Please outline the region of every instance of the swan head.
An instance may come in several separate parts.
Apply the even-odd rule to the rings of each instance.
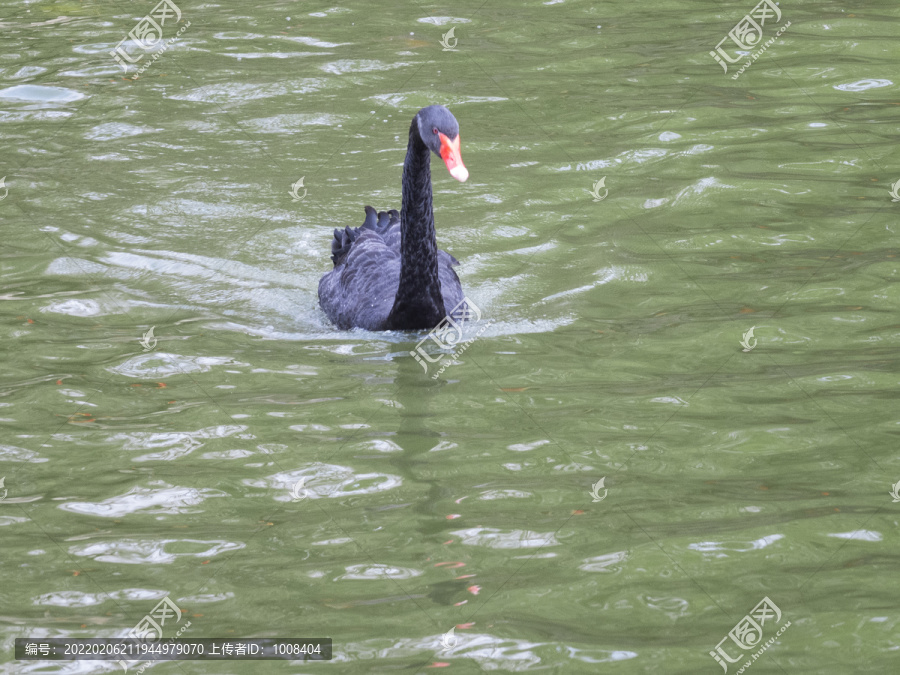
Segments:
[[[462,182],[466,181],[469,174],[461,159],[459,128],[458,122],[446,107],[439,105],[432,105],[422,109],[417,113],[416,118],[420,137],[428,148],[443,159],[451,176]]]

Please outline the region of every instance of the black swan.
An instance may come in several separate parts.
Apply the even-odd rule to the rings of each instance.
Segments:
[[[430,151],[443,159],[452,177],[462,182],[467,181],[468,173],[461,159],[458,122],[446,107],[434,105],[419,110],[410,124],[408,147],[402,174],[402,209],[378,213],[370,206],[365,207],[366,217],[362,227],[335,229],[331,249],[334,268],[321,278],[318,289],[319,301],[328,318],[341,330],[356,327],[371,330],[409,330],[432,329],[464,299],[459,278],[452,267],[459,264],[455,258],[437,247],[433,214]]]

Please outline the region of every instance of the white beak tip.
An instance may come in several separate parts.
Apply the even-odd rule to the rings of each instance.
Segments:
[[[450,170],[451,176],[457,180],[461,182],[466,182],[469,176],[469,173],[465,166],[459,165]]]

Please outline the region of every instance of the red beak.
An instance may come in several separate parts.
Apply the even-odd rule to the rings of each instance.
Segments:
[[[460,151],[460,138],[459,134],[452,142],[444,133],[439,133],[441,144],[440,154],[446,165],[448,170],[453,177],[461,182],[465,182],[469,175],[467,170],[462,161]]]

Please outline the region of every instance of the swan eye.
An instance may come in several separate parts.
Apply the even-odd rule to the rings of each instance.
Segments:
[[[433,128],[433,130],[432,130],[434,134],[438,134],[439,133],[437,128]]]

